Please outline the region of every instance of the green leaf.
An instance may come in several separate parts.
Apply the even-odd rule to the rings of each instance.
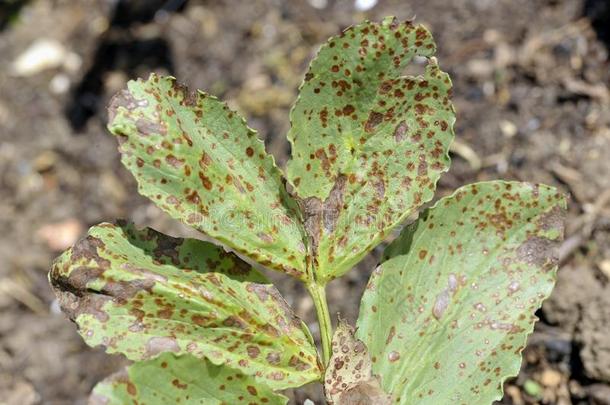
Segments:
[[[173,217],[205,233],[262,264],[300,278],[305,279],[305,248],[303,244],[303,231],[296,203],[286,192],[281,174],[270,155],[266,154],[263,144],[240,116],[218,100],[202,92],[191,93],[170,77],[160,77],[153,74],[148,80],[129,81],[128,87],[113,98],[109,108],[109,130],[118,137],[124,165],[132,172],[139,184],[139,191]]]
[[[424,212],[419,220],[405,228],[398,239],[387,248],[384,262],[374,271],[363,297],[356,336],[367,345],[373,358],[373,371],[380,375],[383,389],[395,396],[398,404],[488,404],[501,397],[503,380],[517,374],[521,363],[521,353],[537,319],[534,314],[551,291],[555,281],[556,264],[555,249],[563,236],[564,197],[551,187],[525,183],[494,181],[465,186]]]
[[[80,334],[90,346],[104,345],[109,353],[122,353],[133,361],[153,358],[162,352],[170,351],[179,354],[189,353],[199,358],[207,358],[215,364],[226,364],[262,381],[274,389],[299,386],[319,378],[321,373],[317,361],[317,353],[306,326],[297,318],[275,288],[256,271],[237,257],[212,244],[198,240],[170,238],[151,229],[136,230],[132,225],[114,225],[105,223],[91,228],[87,237],[57,259],[49,276],[62,308],[78,325]]]
[[[288,164],[287,175],[302,203],[306,229],[310,237],[310,249],[315,257],[318,278],[326,281],[343,274],[359,261],[413,211],[432,198],[437,180],[449,167],[448,149],[453,137],[454,110],[450,101],[451,83],[448,75],[440,70],[434,58],[430,58],[423,76],[403,76],[404,70],[416,55],[430,57],[436,52],[433,40],[427,29],[409,22],[399,23],[393,18],[387,18],[380,23],[367,22],[347,29],[340,36],[329,39],[312,62],[301,88],[299,97],[291,112],[291,127],[288,137],[292,145],[292,159]]]
[[[387,395],[380,387],[379,377],[372,375],[371,358],[365,344],[360,340],[354,338],[354,329],[344,321],[340,321],[332,340],[332,354],[325,375],[325,394],[329,404],[337,405],[350,404],[361,404],[390,405],[392,401],[391,396]]]
[[[226,366],[218,366],[206,360],[202,360],[190,355],[176,356],[170,353],[166,353],[153,360],[138,362],[111,376],[96,386],[90,399],[89,405],[123,405],[133,403],[151,405],[164,405],[171,404],[194,405],[198,404],[205,405],[278,405],[287,403],[287,398],[274,392],[267,386],[260,383],[236,370]]]

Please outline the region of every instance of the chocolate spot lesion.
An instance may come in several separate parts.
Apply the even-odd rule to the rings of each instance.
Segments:
[[[173,79],[172,84],[172,88],[178,93],[182,95],[181,104],[187,106],[192,107],[198,105],[199,98],[199,94],[197,90],[192,91],[185,85]]]
[[[527,264],[541,268],[544,272],[551,270],[558,262],[558,249],[559,241],[537,236],[531,236],[516,249],[517,259]]]
[[[149,339],[146,344],[146,355],[148,358],[152,358],[160,354],[160,353],[171,352],[177,353],[181,350],[175,338],[171,337],[154,336]]]
[[[408,130],[408,125],[403,119],[396,127],[394,131],[394,138],[396,142],[400,142],[405,139],[405,136]]]
[[[541,215],[537,221],[537,225],[544,231],[556,231],[559,233],[559,237],[563,237],[564,226],[566,215],[566,211],[559,206],[554,206],[551,210]]]
[[[183,165],[185,160],[184,159],[180,159],[173,155],[174,154],[170,154],[165,157],[165,159],[166,163],[171,166],[177,169],[178,169]]]
[[[108,112],[108,119],[110,124],[112,124],[116,117],[119,108],[122,107],[126,109],[131,112],[137,108],[142,105],[142,100],[137,100],[129,90],[123,89],[114,96],[112,98],[107,108]]]
[[[308,237],[309,243],[310,255],[315,258],[319,241],[321,237],[321,220],[323,208],[323,203],[318,197],[309,197],[299,201],[303,214],[304,227]]]
[[[332,189],[324,204],[323,216],[324,228],[327,234],[330,234],[334,232],[343,204],[343,201],[347,179],[346,175],[339,175],[336,180]]]
[[[156,121],[152,121],[146,118],[138,118],[135,123],[138,133],[143,136],[158,135],[167,135],[167,128],[163,122]]]
[[[183,244],[183,239],[171,237],[160,233],[151,229],[148,229],[149,234],[155,237],[156,241],[156,245],[152,252],[157,260],[169,260],[172,264],[176,265],[180,265],[179,252],[179,247]]]
[[[323,128],[326,128],[328,124],[328,111],[326,107],[325,107],[319,112],[319,116],[321,124]]]
[[[144,279],[124,280],[118,281],[108,280],[99,292],[103,295],[112,297],[113,301],[120,305],[125,305],[128,301],[134,297],[140,292],[145,291],[150,294],[157,281],[153,278],[142,278]]]
[[[378,112],[372,111],[371,111],[367,120],[365,124],[364,129],[367,133],[371,133],[374,132],[375,128],[382,122],[383,118],[383,114]]]
[[[266,233],[262,232],[258,232],[257,235],[263,242],[267,244],[271,244],[274,243],[275,239],[270,235]]]
[[[311,257],[316,257],[320,239],[325,235],[330,235],[334,232],[343,207],[343,202],[347,180],[347,176],[340,174],[335,181],[334,185],[324,203],[318,197],[310,197],[298,201],[302,209],[304,222],[304,227],[308,237]]]
[[[91,234],[76,243],[73,248],[62,256],[55,262],[50,274],[50,282],[62,309],[74,322],[82,314],[91,314],[101,322],[105,322],[109,317],[104,308],[107,302],[111,301],[118,305],[126,305],[128,301],[141,292],[151,293],[154,286],[159,282],[166,282],[167,278],[151,270],[125,263],[119,268],[125,276],[131,276],[130,279],[117,280],[115,276],[108,276],[109,272],[113,269],[113,265],[108,257],[117,257],[113,252],[107,252],[106,257],[100,255],[106,248],[105,242]],[[170,257],[174,260],[178,260],[177,246],[182,240],[167,237],[162,239],[159,233],[149,229],[142,231],[134,231],[131,225],[118,221],[116,225],[104,224],[98,228],[111,229],[122,233],[121,237],[126,238],[129,243],[137,247],[157,237],[157,250],[159,256]]]
[[[81,261],[88,262],[93,261],[98,265],[100,269],[106,269],[110,267],[110,260],[101,257],[98,250],[101,250],[105,248],[104,242],[100,239],[90,235],[89,235],[76,243],[72,248],[70,252],[70,261],[75,262]]]
[[[144,278],[131,280],[115,280],[103,274],[109,269],[100,267],[78,265],[71,263],[64,264],[56,263],[51,272],[50,283],[58,299],[59,305],[72,321],[76,321],[79,316],[85,314],[90,314],[101,322],[107,321],[109,316],[104,308],[106,303],[111,301],[119,305],[124,305],[141,291],[151,292],[158,279],[143,273]],[[95,289],[90,284],[95,281],[104,281],[102,288]]]
[[[82,314],[90,314],[101,322],[107,321],[109,316],[103,309],[104,305],[112,298],[99,294],[94,294],[89,292],[87,286],[90,282],[101,276],[105,270],[101,268],[97,268],[82,266],[78,267],[67,273],[65,268],[60,263],[56,263],[51,270],[50,278],[50,282],[56,296],[61,309],[73,322]]]

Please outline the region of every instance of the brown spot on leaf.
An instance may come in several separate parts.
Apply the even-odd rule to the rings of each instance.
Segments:
[[[537,224],[542,230],[547,231],[555,230],[559,232],[559,237],[562,237],[565,220],[566,212],[559,206],[554,206],[551,210],[540,216],[537,222]]]
[[[178,82],[174,80],[172,83],[172,86],[175,91],[182,94],[183,100],[182,98],[181,104],[189,107],[193,107],[197,105],[198,97],[198,90],[190,91],[187,86]]]
[[[328,123],[328,111],[326,107],[324,107],[319,113],[320,120],[323,128],[326,128]]]
[[[386,345],[389,345],[392,341],[396,333],[396,331],[395,326],[392,326],[389,331],[388,336],[386,340]]]
[[[317,248],[324,229],[326,234],[331,234],[334,230],[343,205],[343,198],[347,177],[341,174],[337,179],[325,202],[320,201],[317,197],[310,197],[300,201],[303,212],[305,229],[310,239],[311,253],[314,257],[317,253]]]
[[[264,242],[270,244],[274,242],[275,241],[273,237],[272,236],[268,234],[263,232],[260,232],[256,235]]]
[[[383,114],[376,112],[372,111],[369,115],[369,117],[365,124],[365,131],[369,133],[373,132],[375,128],[376,127],[382,122],[383,118]]]
[[[528,264],[540,267],[546,271],[550,270],[558,261],[558,255],[557,248],[558,242],[549,239],[536,236],[530,236],[524,243],[520,245],[516,252],[519,260]]]
[[[246,350],[247,350],[248,356],[253,359],[256,359],[260,354],[260,350],[258,346],[253,345],[249,345]]]
[[[199,163],[200,167],[204,169],[209,166],[212,162],[211,158],[210,157],[206,152],[202,152],[202,155],[200,159],[199,158]]]
[[[427,163],[424,159],[420,159],[417,170],[418,176],[426,176],[427,174]]]
[[[187,384],[183,384],[177,379],[173,379],[172,381],[172,385],[176,387],[178,389],[183,389],[181,390],[187,389],[188,385]]]
[[[327,234],[331,234],[334,230],[342,208],[346,182],[347,178],[343,175],[340,175],[336,180],[334,185],[329,195],[324,203],[323,217],[324,227]]]
[[[106,296],[112,297],[116,302],[121,303],[127,302],[129,299],[134,297],[138,292],[143,291],[151,292],[153,287],[155,284],[155,280],[151,278],[144,279],[140,279],[125,281],[116,281],[108,280],[105,285],[101,288],[100,293]]]
[[[52,270],[51,275],[51,284],[58,299],[59,304],[63,312],[67,314],[70,319],[74,321],[82,314],[89,314],[93,316],[101,322],[108,321],[108,315],[103,308],[106,303],[111,300],[111,297],[89,292],[86,287],[89,281],[95,280],[103,274],[104,269],[96,268],[98,269],[82,267],[74,269],[68,277],[62,274],[56,265]]]
[[[170,154],[166,156],[165,160],[167,164],[175,168],[180,168],[184,163],[184,161],[185,160],[176,158],[174,155]]]
[[[344,115],[348,116],[352,114],[355,110],[354,106],[350,104],[349,104],[345,106],[344,106],[342,111]]]
[[[200,197],[197,191],[195,190],[191,190],[186,196],[186,200],[193,204],[197,205],[201,202]]]
[[[177,343],[175,338],[167,337],[160,337],[156,336],[149,339],[146,344],[146,353],[147,357],[152,358],[157,356],[158,354],[166,352],[172,352],[176,353],[180,352],[180,348]]]
[[[405,137],[405,135],[408,130],[408,126],[404,120],[403,119],[396,127],[394,131],[394,137],[396,141],[397,142],[401,142]]]
[[[437,295],[433,307],[432,312],[434,317],[438,320],[440,320],[444,314],[449,304],[450,300],[449,291],[445,288],[441,293]]]
[[[71,250],[71,259],[74,263],[80,260],[93,261],[101,268],[106,270],[110,265],[110,260],[101,257],[98,252],[98,249],[104,249],[105,247],[104,243],[99,239],[93,236],[89,235],[87,237],[77,242]]]
[[[281,354],[277,352],[271,352],[266,356],[266,360],[269,364],[274,365],[276,365],[280,363],[281,359]]]
[[[155,122],[144,118],[139,118],[136,122],[136,128],[139,134],[144,136],[155,135],[157,134],[162,135],[166,135],[167,131],[165,124],[159,122]]]
[[[126,384],[128,394],[135,397],[137,394],[137,390],[135,386],[131,381],[127,381]]]
[[[321,148],[315,151],[315,157],[319,159],[321,162],[322,169],[324,170],[327,176],[330,176],[329,172],[331,163],[329,158],[325,150]]]
[[[199,176],[201,180],[203,187],[207,190],[211,190],[213,186],[212,183],[208,177],[203,174],[203,172],[199,172]]]
[[[118,112],[118,109],[122,107],[130,111],[134,110],[140,106],[142,101],[136,99],[128,90],[124,89],[111,98],[108,109],[108,119],[111,126]]]

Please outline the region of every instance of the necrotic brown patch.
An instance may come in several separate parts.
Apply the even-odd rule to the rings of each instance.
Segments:
[[[525,241],[517,250],[517,255],[518,259],[528,264],[544,268],[542,269],[547,270],[557,263],[557,251],[556,253],[557,242],[549,239],[535,236],[532,236]]]
[[[376,127],[382,122],[383,118],[383,114],[376,112],[372,111],[369,115],[369,117],[365,124],[365,131],[370,133],[374,131],[375,127]]]
[[[211,190],[213,186],[212,183],[209,178],[205,176],[202,172],[199,172],[199,176],[201,180],[202,184],[206,190]]]
[[[408,129],[408,127],[405,121],[403,119],[396,127],[394,131],[394,137],[396,141],[397,142],[401,142],[405,137],[405,135]]]
[[[166,337],[151,337],[146,344],[146,353],[148,357],[152,358],[161,353],[166,352],[172,352],[176,353],[180,351],[180,348],[174,338]]]
[[[156,135],[154,134],[165,135],[167,132],[167,130],[163,124],[158,122],[154,122],[150,120],[142,118],[139,118],[136,122],[136,128],[139,134],[143,136]]]

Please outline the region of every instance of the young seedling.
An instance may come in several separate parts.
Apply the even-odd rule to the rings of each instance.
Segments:
[[[290,115],[292,155],[285,177],[254,132],[239,115],[217,99],[202,92],[190,92],[171,77],[150,76],[148,80],[133,81],[110,102],[109,129],[118,138],[123,162],[139,182],[139,190],[168,214],[219,241],[218,245],[194,239],[178,239],[122,222],[97,224],[88,235],[56,260],[49,278],[62,306],[88,344],[124,355],[135,363],[95,387],[91,402],[105,404],[286,404],[282,390],[322,381],[329,404],[488,404],[501,397],[503,380],[518,373],[523,348],[536,320],[534,313],[553,288],[556,266],[553,250],[562,237],[565,199],[550,186],[492,180],[463,187],[424,211],[387,247],[366,288],[355,328],[341,321],[334,335],[324,290],[328,282],[346,273],[396,228],[432,198],[439,176],[449,168],[448,150],[453,138],[454,110],[450,101],[451,81],[434,59],[435,45],[427,28],[387,17],[380,23],[363,22],[328,40],[311,64]],[[310,332],[259,270],[262,266],[290,275],[303,282],[313,298],[319,321],[321,352],[317,350]],[[415,56],[428,60],[423,76],[403,76],[403,71]]]

